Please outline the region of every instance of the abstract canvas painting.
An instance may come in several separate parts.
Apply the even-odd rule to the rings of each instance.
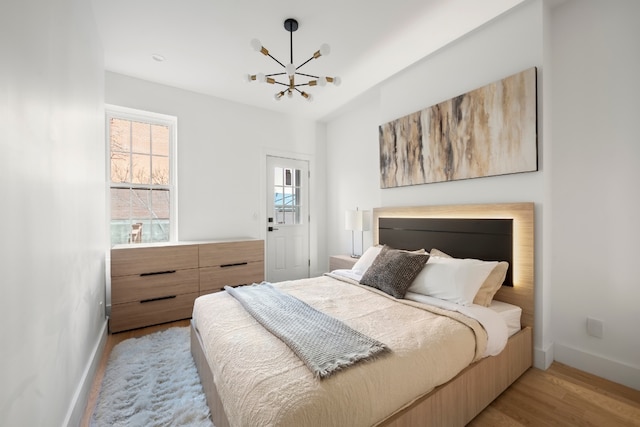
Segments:
[[[537,122],[536,67],[529,69],[414,113],[379,126],[381,188],[388,188],[533,171],[537,171]]]

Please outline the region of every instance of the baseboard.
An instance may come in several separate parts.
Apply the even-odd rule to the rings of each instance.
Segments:
[[[80,382],[77,387],[72,401],[62,426],[75,427],[80,426],[85,411],[89,396],[96,373],[100,363],[107,339],[108,318],[106,318],[102,326],[99,338],[94,347],[90,359],[87,364]]]
[[[556,361],[623,385],[640,390],[640,368],[636,367],[597,355],[586,352],[576,348],[561,344],[555,343],[554,348],[554,357]]]
[[[533,366],[539,369],[545,370],[550,367],[554,359],[554,345],[555,344],[551,343],[542,349],[538,348],[534,348],[534,357]]]

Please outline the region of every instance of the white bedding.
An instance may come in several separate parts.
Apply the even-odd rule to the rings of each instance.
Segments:
[[[506,345],[508,338],[508,333],[507,326],[505,322],[498,313],[489,308],[478,305],[464,306],[436,298],[414,293],[407,292],[405,299],[461,313],[478,321],[484,328],[487,333],[488,339],[484,357],[497,355],[503,350]]]
[[[407,292],[405,299],[416,302],[458,312],[474,319],[480,323],[487,332],[488,338],[487,347],[483,357],[490,356],[499,354],[504,348],[509,337],[520,330],[520,326],[521,308],[513,305],[498,301],[493,301],[490,307],[485,307],[478,305],[463,306],[452,302],[411,292]],[[335,270],[331,273],[351,280],[359,282],[362,276],[353,270],[343,269]]]
[[[511,336],[521,330],[521,326],[522,308],[518,306],[507,303],[501,301],[493,300],[489,308],[494,311],[498,313],[505,322],[507,326],[508,330],[508,335]]]

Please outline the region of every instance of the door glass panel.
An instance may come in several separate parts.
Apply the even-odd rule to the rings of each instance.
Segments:
[[[301,178],[300,170],[287,168],[274,167],[274,214],[275,222],[280,225],[294,225],[301,224],[300,205],[301,196],[300,191]]]

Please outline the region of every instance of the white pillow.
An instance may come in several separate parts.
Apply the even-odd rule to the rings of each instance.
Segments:
[[[448,258],[431,256],[423,269],[414,280],[408,291],[450,301],[465,306],[472,305],[474,297],[489,274],[498,265],[497,261],[491,262],[469,259]]]
[[[364,272],[371,266],[373,262],[380,252],[383,246],[372,246],[367,249],[353,266],[352,269],[353,272],[360,275],[364,275]]]
[[[368,248],[361,256],[351,269],[353,273],[363,275],[366,271],[373,263],[375,259],[381,251],[384,245],[376,245]],[[424,249],[420,249],[413,251],[405,251],[412,253],[422,254],[426,253]]]

